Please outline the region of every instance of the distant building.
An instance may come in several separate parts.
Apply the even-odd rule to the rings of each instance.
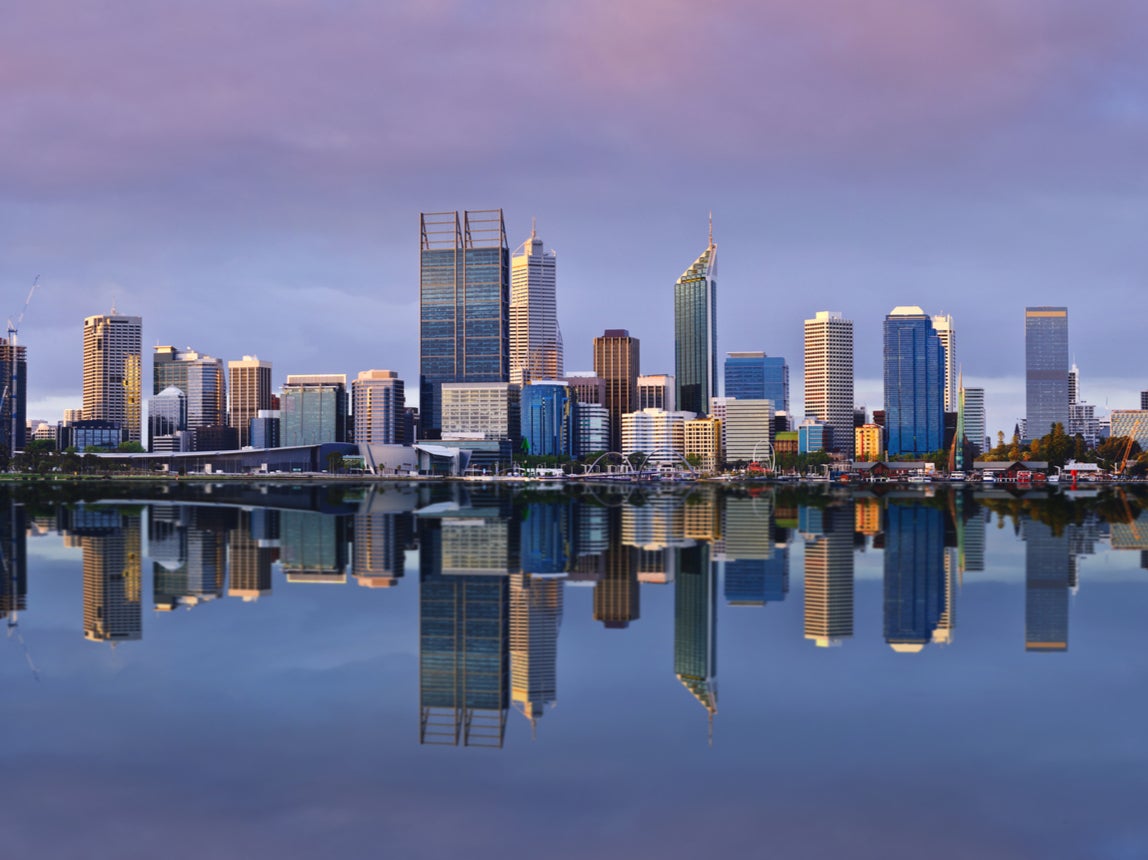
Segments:
[[[724,373],[724,396],[741,400],[772,400],[775,412],[789,412],[789,369],[784,358],[767,356],[765,352],[732,352],[727,354]]]
[[[139,442],[141,438],[141,351],[142,317],[120,315],[113,309],[110,314],[90,316],[84,320],[83,404],[84,420],[114,422],[124,428],[127,440]]]
[[[0,446],[8,453],[24,450],[26,444],[27,422],[27,370],[26,347],[19,345],[14,346],[5,338],[0,337],[0,389],[5,390],[7,395],[0,404]],[[16,439],[11,438],[14,430]]]
[[[677,279],[674,290],[676,403],[679,409],[704,415],[710,404],[710,398],[718,395],[717,329],[716,312],[716,245],[713,241],[712,230],[705,252]]]
[[[768,445],[773,442],[773,402],[767,399],[739,399],[725,398],[723,426],[724,456],[727,463],[749,462],[764,456]]]
[[[148,451],[155,450],[156,440],[161,437],[171,437],[179,431],[187,430],[187,398],[182,390],[173,386],[165,389],[146,401],[145,408],[146,445]],[[165,446],[166,451],[173,448]]]
[[[404,444],[415,441],[406,439],[403,423],[405,404],[405,386],[394,370],[368,370],[360,372],[352,384],[354,431],[354,441],[359,444]]]
[[[554,251],[544,251],[542,242],[533,228],[531,235],[511,258],[511,276],[509,318],[509,364],[510,382],[520,385],[538,379],[555,380],[564,374],[563,343],[556,310],[556,255]]]
[[[610,415],[611,450],[618,451],[621,447],[622,416],[635,410],[638,403],[637,380],[640,373],[640,342],[623,329],[607,329],[602,336],[593,339],[594,372],[605,381],[605,403]]]
[[[638,376],[637,382],[638,404],[636,409],[656,408],[668,411],[676,411],[676,384],[674,376],[663,374]]]
[[[683,450],[686,458],[697,458],[697,468],[703,471],[712,472],[718,469],[723,460],[721,440],[722,422],[718,419],[712,418],[698,418],[686,421],[683,426]]]
[[[222,360],[195,351],[189,348],[181,351],[172,346],[155,346],[153,354],[153,393],[158,394],[166,388],[175,387],[182,391],[187,399],[187,427],[195,427],[222,425],[227,423],[226,382]]]
[[[249,446],[250,422],[260,410],[271,409],[271,382],[272,364],[268,361],[262,361],[256,356],[245,356],[240,360],[228,361],[229,383],[229,425],[236,431],[238,447]]]
[[[798,431],[781,431],[775,433],[774,442],[775,455],[779,456],[784,455],[792,455],[796,456],[799,452],[800,439]]]
[[[288,374],[280,398],[282,447],[291,447],[348,441],[348,397],[345,374]]]
[[[683,455],[685,450],[684,435],[684,423],[697,417],[694,413],[682,411],[672,412],[654,409],[647,409],[625,414],[622,419],[621,452],[625,457],[637,452],[650,455],[652,463],[671,465],[679,462],[677,455]]]
[[[986,431],[985,397],[984,389],[979,387],[971,388],[965,387],[964,392],[964,420],[965,436],[969,443],[973,445],[977,454],[985,452],[984,442]]]
[[[275,448],[282,447],[281,424],[281,410],[259,410],[256,417],[252,418],[250,424],[250,443],[253,448]]]
[[[819,419],[807,417],[798,427],[797,433],[798,439],[798,453],[803,454],[832,450],[832,428],[826,422]]]
[[[506,383],[509,378],[509,252],[502,209],[420,214],[420,434],[426,439],[439,439],[442,426],[441,386],[445,383]]]
[[[569,457],[576,456],[577,417],[578,405],[572,390],[563,382],[538,380],[523,386],[521,394],[521,419],[520,430],[522,450],[528,454],[538,456]]]
[[[520,428],[520,388],[505,382],[492,383],[444,383],[439,386],[440,396],[439,426],[442,439],[518,440]]]
[[[854,432],[855,440],[855,452],[854,459],[861,462],[874,462],[882,460],[884,456],[883,437],[883,429],[875,424],[864,424],[863,426],[856,428]]]
[[[79,453],[83,453],[92,448],[108,451],[116,450],[120,444],[127,440],[125,430],[119,422],[96,420],[82,420],[60,427],[58,447],[60,451],[72,447]]]
[[[582,372],[569,374],[561,379],[574,391],[577,401],[581,404],[599,404],[604,406],[606,402],[606,381],[593,373]]]
[[[596,452],[605,452],[610,450],[609,429],[609,413],[604,405],[578,402],[575,415],[577,422],[575,447],[580,458]]]
[[[1039,438],[1049,433],[1054,423],[1059,423],[1067,430],[1069,423],[1069,363],[1067,307],[1026,307],[1025,314],[1026,395],[1026,424],[1025,439]]]
[[[886,441],[889,457],[904,454],[923,455],[942,449],[944,441],[944,373],[945,351],[929,316],[917,306],[898,306],[886,316],[884,326],[884,392],[886,419]]]
[[[956,338],[952,315],[942,314],[932,316],[932,325],[944,350],[943,375],[943,408],[945,412],[956,412],[958,408],[958,399],[959,365],[956,355]]]
[[[1140,397],[1140,409],[1148,411],[1148,390],[1141,392]]]
[[[804,348],[805,416],[824,420],[834,430],[833,447],[848,458],[852,458],[854,393],[854,356],[853,323],[837,312],[820,311],[804,323]]]

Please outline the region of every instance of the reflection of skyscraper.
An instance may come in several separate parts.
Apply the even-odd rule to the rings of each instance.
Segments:
[[[390,587],[396,585],[404,573],[405,552],[412,530],[412,516],[406,513],[367,513],[356,515],[354,519],[354,538],[352,560],[352,572],[359,585],[369,587]]]
[[[85,639],[110,642],[142,639],[140,528],[140,513],[123,513],[114,517],[114,527],[92,529],[82,537],[84,596],[84,621]]]
[[[600,621],[608,628],[624,628],[640,617],[640,594],[636,571],[636,548],[621,543],[621,512],[616,507],[607,511],[610,533],[610,541],[605,553],[605,561],[602,576],[594,585],[593,612],[594,620]]]
[[[754,499],[744,498],[729,498],[725,500],[723,529],[725,558],[724,577],[724,596],[730,605],[755,606],[783,600],[788,591],[788,549],[774,547],[772,519],[772,496],[765,495]]]
[[[679,552],[679,569],[675,582],[675,675],[712,717],[717,711],[717,673],[716,650],[717,598],[716,579],[710,563],[709,545],[702,544],[692,547],[682,548]]]
[[[443,573],[442,522],[422,517],[419,521],[420,570],[420,743],[429,744],[499,746],[503,743],[508,702],[509,593],[507,573]]]
[[[14,618],[16,613],[26,608],[27,583],[27,562],[26,558],[27,520],[24,506],[6,501],[0,509],[0,572],[0,619]]]
[[[1069,592],[1073,571],[1068,534],[1054,535],[1050,526],[1032,519],[1023,519],[1022,532],[1025,543],[1026,598],[1025,603],[1025,651],[1066,651],[1068,646]]]
[[[279,512],[263,509],[240,512],[237,527],[229,533],[230,580],[227,595],[250,603],[272,592],[272,563],[277,553],[272,541],[267,538],[269,519],[277,525]]]
[[[308,511],[282,511],[281,518],[282,567],[288,583],[342,583],[346,581],[348,517],[329,515]]]
[[[800,515],[807,529],[805,543],[804,591],[805,607],[804,636],[820,647],[829,647],[853,636],[854,596],[853,511],[847,507],[832,507],[820,511],[820,516],[810,516],[816,509],[801,509]]]
[[[557,700],[556,683],[557,643],[563,608],[563,580],[558,578],[539,578],[526,574],[511,574],[510,579],[510,661],[512,699],[515,706],[533,723]]]
[[[940,509],[914,505],[890,504],[886,514],[884,569],[884,624],[886,641],[895,651],[911,653],[920,651],[932,640],[943,615],[948,611],[951,618],[951,607],[947,607],[944,566],[944,512]]]
[[[571,514],[571,507],[567,504],[544,504],[532,503],[525,506],[520,515],[520,559],[523,573],[549,575],[563,574],[567,569],[571,552],[571,534],[567,519]]]

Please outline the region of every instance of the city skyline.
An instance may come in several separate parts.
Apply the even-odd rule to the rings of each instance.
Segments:
[[[905,12],[884,1],[864,23],[843,6],[798,11],[767,2],[748,10],[719,7],[699,22],[675,6],[650,30],[643,15],[595,8],[571,23],[559,8],[521,17],[499,9],[478,35],[456,25],[453,6],[326,9],[305,1],[279,21],[281,39],[261,43],[258,17],[234,6],[209,6],[168,19],[133,14],[134,3],[61,29],[51,8],[20,8],[0,38],[13,67],[38,70],[0,83],[11,128],[3,144],[5,244],[0,277],[13,318],[36,273],[44,276],[19,330],[30,356],[30,416],[54,419],[78,401],[77,357],[66,349],[77,315],[105,312],[113,304],[146,320],[145,343],[192,343],[216,356],[266,355],[284,374],[390,367],[415,388],[418,261],[409,250],[418,212],[474,206],[504,206],[511,236],[525,237],[535,214],[563,261],[562,323],[569,369],[589,368],[590,340],[605,325],[625,327],[646,342],[646,370],[673,372],[672,308],[649,297],[670,284],[693,254],[711,208],[722,239],[722,298],[718,337],[723,349],[763,349],[797,364],[801,320],[818,307],[835,307],[857,322],[858,399],[875,404],[880,381],[880,310],[906,302],[951,313],[960,332],[965,384],[985,388],[990,431],[1012,428],[1024,364],[1013,307],[1046,304],[1073,308],[1073,353],[1089,384],[1083,396],[1099,407],[1134,406],[1148,373],[1124,360],[1120,345],[1138,336],[1138,320],[1110,309],[1136,305],[1146,261],[1139,234],[1141,122],[1144,18],[1134,7],[1114,6],[1107,15],[1025,0],[1004,13],[990,4],[928,5]],[[677,49],[708,38],[722,45],[721,60],[684,77]],[[426,54],[450,56],[414,91],[364,81],[390,82]],[[715,135],[693,141],[677,132],[702,100]],[[375,33],[409,34],[386,52],[368,47]],[[533,70],[526,76],[492,60],[510,54]],[[141,118],[109,130],[109,114]],[[465,139],[452,132],[461,116],[470,126]],[[1083,305],[1084,287],[1106,300]],[[182,26],[211,19],[224,27]],[[546,103],[542,118],[524,106]],[[324,50],[307,47],[319,32]]]

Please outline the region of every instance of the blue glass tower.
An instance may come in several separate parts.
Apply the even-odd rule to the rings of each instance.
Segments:
[[[501,209],[447,213],[424,213],[420,216],[421,232],[420,281],[420,428],[423,438],[433,439],[441,437],[441,387],[443,383],[508,382],[509,375],[509,251]]]
[[[717,395],[716,256],[716,246],[712,241],[712,229],[709,244],[703,253],[676,281],[674,293],[675,325],[675,364],[677,405],[678,409],[702,415],[708,414],[711,398]]]
[[[1061,423],[1067,432],[1069,425],[1069,364],[1067,307],[1027,307],[1025,313],[1026,397],[1027,435],[1031,438],[1039,438],[1049,433],[1054,423]]]
[[[923,455],[942,449],[944,436],[945,353],[941,341],[933,327],[931,318],[918,307],[896,307],[884,320],[884,392],[888,455],[906,454]]]
[[[789,368],[784,358],[767,356],[764,352],[735,352],[727,354],[724,371],[724,395],[731,398],[756,400],[767,399],[772,401],[775,411],[789,411]]]
[[[914,505],[890,504],[886,512],[884,564],[884,632],[886,641],[896,652],[918,652],[931,641],[946,609],[944,558],[944,512],[940,509]]]
[[[523,450],[529,455],[567,457],[576,455],[575,444],[577,424],[577,402],[573,391],[563,383],[551,382],[530,383],[522,388],[520,405],[521,409],[520,428]]]

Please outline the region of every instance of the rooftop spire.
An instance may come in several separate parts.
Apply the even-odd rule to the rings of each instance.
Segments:
[[[532,225],[531,240],[534,240],[536,237],[536,216],[532,216]]]
[[[713,239],[713,219],[712,208],[709,213],[709,247],[713,247],[714,244]]]

